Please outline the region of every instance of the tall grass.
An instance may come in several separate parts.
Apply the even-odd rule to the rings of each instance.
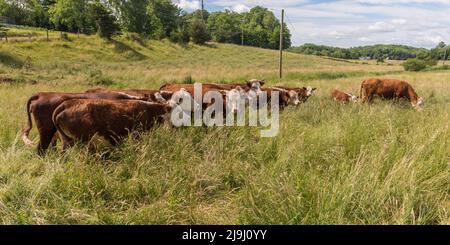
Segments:
[[[282,80],[275,78],[276,51],[216,44],[212,47],[182,47],[165,42],[117,40],[127,46],[117,50],[115,45],[92,37],[83,37],[69,42],[53,41],[49,42],[11,43],[0,46],[0,50],[20,60],[28,58],[30,65],[19,67],[1,63],[0,76],[36,80],[37,84],[0,84],[0,219],[0,223],[7,224],[292,224],[449,224],[450,158],[450,110],[450,73],[444,70],[414,73],[400,72],[401,66],[366,65],[328,60],[312,56],[287,54],[286,78]],[[63,154],[56,148],[43,157],[38,157],[34,150],[27,149],[20,140],[20,131],[26,121],[25,101],[35,91],[82,91],[92,86],[157,88],[163,82],[209,81],[216,82],[241,82],[247,78],[268,78],[268,84],[296,86],[310,85],[318,88],[317,94],[300,107],[289,107],[282,112],[280,132],[276,138],[259,138],[259,128],[240,127],[230,128],[174,128],[162,125],[145,134],[138,140],[131,137],[117,148],[100,148],[78,145]],[[426,104],[424,112],[416,112],[405,102],[395,104],[378,100],[372,105],[339,105],[329,98],[330,91],[335,88],[358,94],[361,80],[373,74],[408,80],[425,99]],[[146,57],[136,59],[135,52]],[[32,138],[37,136],[34,128]]]

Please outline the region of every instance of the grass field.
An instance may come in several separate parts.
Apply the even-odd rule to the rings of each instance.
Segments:
[[[404,72],[398,61],[379,65],[347,62],[290,53],[285,53],[285,79],[277,79],[277,51],[220,44],[181,47],[168,42],[144,41],[131,35],[108,42],[92,37],[71,37],[72,41],[30,41],[0,42],[0,196],[0,223],[7,224],[313,224],[450,224],[450,124],[450,71]],[[158,88],[162,83],[192,80],[199,82],[240,82],[253,78],[267,79],[268,85],[313,86],[318,88],[317,94],[298,108],[290,107],[282,112],[280,134],[275,138],[259,138],[259,129],[246,127],[228,128],[185,128],[173,129],[166,125],[156,128],[137,141],[130,138],[109,153],[89,150],[84,146],[77,146],[62,156],[58,148],[41,158],[31,149],[26,148],[20,140],[20,132],[26,122],[26,101],[29,96],[38,91],[83,91],[90,87],[107,86],[118,88]],[[406,103],[394,104],[377,100],[373,106],[337,104],[329,98],[331,89],[338,88],[358,94],[362,79],[373,76],[398,78],[408,80],[425,99],[425,111],[416,112]],[[37,139],[35,127],[31,136]]]

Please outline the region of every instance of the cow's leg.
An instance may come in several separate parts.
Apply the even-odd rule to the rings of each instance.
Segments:
[[[39,155],[43,155],[48,148],[56,132],[56,128],[52,127],[48,127],[46,128],[39,128],[39,133],[40,139],[37,150]]]
[[[62,144],[62,148],[63,152],[67,151],[67,149],[71,148],[74,144],[74,140],[70,138],[64,134],[59,133],[59,136],[61,140]]]
[[[371,94],[367,96],[367,102],[370,104],[374,103],[373,102],[373,97],[375,97]]]

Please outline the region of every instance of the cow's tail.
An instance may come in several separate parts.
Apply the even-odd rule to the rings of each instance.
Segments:
[[[33,126],[32,122],[31,113],[31,103],[39,98],[39,95],[36,94],[36,95],[31,96],[28,101],[26,107],[27,107],[27,111],[28,123],[27,127],[23,129],[22,134],[22,139],[25,145],[29,147],[35,147],[35,145],[29,138],[29,134]]]
[[[362,101],[363,99],[363,93],[364,85],[365,81],[362,81],[360,89],[360,97],[359,97]]]

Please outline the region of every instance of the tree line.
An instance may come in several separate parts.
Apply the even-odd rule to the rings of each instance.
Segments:
[[[137,33],[143,37],[151,39],[167,39],[179,43],[186,43],[190,41],[200,44],[210,41],[225,43],[242,44],[264,48],[277,49],[279,45],[279,39],[281,28],[280,22],[272,12],[266,8],[259,6],[255,7],[246,13],[238,13],[227,10],[219,12],[211,12],[199,10],[191,13],[187,13],[169,0],[130,0],[126,1],[120,0],[0,0],[0,18],[14,24],[87,34],[97,33],[104,38],[110,38],[115,34],[122,32]],[[284,47],[288,49],[291,45],[291,35],[288,27],[284,24]]]
[[[376,60],[382,60],[386,59],[397,60],[404,60],[416,58],[422,60],[441,60],[443,59],[448,60],[450,56],[450,46],[447,46],[444,42],[440,42],[435,48],[431,49],[418,48],[402,45],[377,45],[346,48],[342,48],[320,45],[310,44],[306,44],[299,46],[290,48],[289,51],[305,54],[324,56],[343,59],[357,59],[364,58]]]

